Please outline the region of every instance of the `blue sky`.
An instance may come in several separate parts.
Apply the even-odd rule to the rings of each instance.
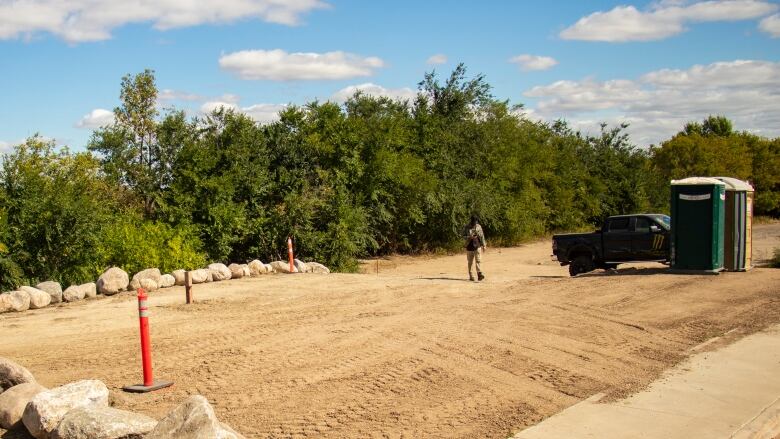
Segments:
[[[780,10],[778,2],[759,0],[663,1],[626,3],[610,1],[400,1],[388,2],[325,0],[224,0],[200,5],[184,0],[130,0],[123,2],[92,0],[0,0],[0,151],[37,132],[78,150],[83,148],[94,128],[110,121],[110,111],[117,105],[121,76],[154,68],[161,93],[159,105],[186,108],[193,116],[220,105],[233,107],[265,123],[285,104],[300,104],[313,99],[339,100],[359,87],[370,93],[409,97],[425,72],[435,69],[445,75],[459,62],[465,62],[471,74],[484,73],[496,97],[527,105],[526,117],[547,120],[563,118],[583,131],[596,132],[599,122],[628,122],[635,143],[646,145],[670,137],[686,122],[717,113],[733,118],[738,128],[773,137],[780,135]]]

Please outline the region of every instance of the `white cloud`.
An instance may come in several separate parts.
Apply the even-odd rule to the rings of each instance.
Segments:
[[[302,14],[329,6],[321,0],[222,0],[218,2],[199,2],[188,0],[128,0],[124,1],[100,0],[11,0],[0,2],[0,40],[31,36],[47,32],[72,43],[110,39],[113,29],[130,23],[152,23],[156,29],[161,30],[207,24],[229,23],[240,20],[255,19],[287,25],[298,25]]]
[[[239,110],[236,104],[230,102],[218,101],[207,101],[200,106],[201,113],[208,114],[212,112],[221,108],[225,110]]]
[[[527,97],[541,98],[537,106],[538,112],[574,112],[609,109],[645,98],[639,85],[633,81],[627,80],[613,80],[601,82],[591,79],[585,79],[581,81],[558,81],[546,86],[537,86],[524,93]]]
[[[166,102],[179,101],[185,101],[192,102],[201,101],[205,99],[203,96],[197,94],[174,90],[168,89],[162,89],[158,94],[158,100]]]
[[[98,108],[83,116],[75,125],[77,128],[92,129],[97,129],[112,124],[114,121],[114,115],[112,111],[104,109]]]
[[[417,95],[416,91],[406,87],[402,88],[390,89],[371,83],[363,83],[365,84],[353,85],[344,88],[338,91],[331,96],[331,99],[337,102],[344,102],[351,98],[355,93],[359,91],[365,94],[380,97],[387,97],[392,99],[405,100],[413,100]]]
[[[634,80],[620,79],[601,81],[589,77],[579,81],[560,81],[544,86],[534,87],[523,94],[537,100],[532,113],[548,121],[560,118],[567,119],[577,128],[590,127],[593,132],[598,130],[598,122],[604,121],[614,124],[624,122],[632,124],[629,130],[637,144],[651,144],[669,137],[681,129],[686,122],[700,120],[712,114],[722,114],[732,119],[736,127],[771,137],[780,136],[780,62],[735,60],[695,66],[685,69],[666,69],[650,72]]]
[[[10,142],[2,141],[0,139],[0,155],[10,152],[12,150],[13,146]]]
[[[448,58],[446,55],[442,54],[436,54],[434,55],[433,55],[427,59],[426,63],[430,65],[437,65],[444,64],[448,62]]]
[[[687,70],[669,69],[664,69],[648,73],[642,76],[642,82],[666,88],[675,88],[695,85],[701,88],[723,88],[734,89],[743,88],[748,89],[753,88],[757,89],[766,88],[775,95],[780,91],[777,87],[780,83],[780,63],[762,61],[736,60],[731,62],[719,62],[706,65],[695,65]]]
[[[231,110],[245,114],[257,122],[262,123],[268,123],[273,122],[279,119],[279,113],[285,109],[288,105],[280,104],[256,104],[244,107],[239,105],[240,100],[238,96],[228,94],[221,97],[221,99],[204,102],[200,107],[200,114],[208,114],[221,108],[227,110]]]
[[[551,57],[531,55],[529,54],[523,54],[510,58],[509,62],[518,64],[523,71],[535,71],[546,70],[551,68],[558,64],[558,61]]]
[[[678,1],[658,3],[648,11],[641,11],[633,6],[618,6],[608,12],[596,12],[580,19],[573,25],[563,30],[559,36],[564,39],[575,40],[616,42],[660,40],[684,32],[686,23],[700,22],[733,21],[759,18],[777,10],[777,5],[764,0],[710,0],[687,5]]]
[[[243,107],[239,110],[256,121],[262,123],[270,123],[279,120],[279,113],[286,109],[288,105],[280,104],[256,104],[247,107]]]
[[[759,26],[760,30],[769,34],[773,38],[780,38],[780,14],[775,14],[765,18],[760,22]]]
[[[369,76],[373,74],[375,69],[383,67],[385,63],[378,57],[364,57],[340,51],[321,53],[289,53],[278,49],[276,50],[248,50],[231,53],[220,57],[219,64],[221,68],[230,72],[242,79],[286,81],[291,80],[335,80]]]

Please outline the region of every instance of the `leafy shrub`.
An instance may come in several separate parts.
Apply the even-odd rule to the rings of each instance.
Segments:
[[[53,143],[35,135],[5,156],[0,173],[0,187],[3,193],[0,197],[0,209],[4,214],[4,242],[7,246],[7,256],[21,269],[26,280],[55,280],[65,283],[77,283],[94,280],[104,264],[99,248],[105,227],[113,221],[122,192],[120,188],[112,186],[101,177],[98,162],[88,153],[70,153],[66,148],[55,152]]]
[[[10,259],[1,255],[0,256],[0,291],[12,290],[23,284],[23,275],[22,271],[16,263]]]
[[[193,269],[203,267],[207,261],[201,249],[201,243],[193,227],[184,225],[174,228],[164,223],[144,220],[137,216],[118,217],[118,221],[106,229],[106,234],[102,244],[102,250],[106,259],[106,265],[116,265],[131,274],[152,267],[158,268],[164,273],[179,269]]]

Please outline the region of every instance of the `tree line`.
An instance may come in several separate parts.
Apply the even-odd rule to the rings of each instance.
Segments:
[[[460,231],[471,214],[477,214],[492,244],[510,245],[553,232],[593,226],[609,215],[649,211],[668,212],[669,180],[694,175],[726,175],[752,181],[757,191],[755,214],[780,216],[780,138],[770,139],[734,130],[730,121],[721,115],[688,124],[669,140],[648,149],[635,146],[623,127],[602,125],[600,133],[588,136],[574,130],[564,121],[547,123],[524,118],[521,108],[494,97],[486,79],[480,75],[469,77],[461,64],[445,77],[429,72],[420,83],[414,100],[396,100],[357,93],[343,104],[316,101],[283,110],[278,121],[260,125],[242,113],[223,108],[204,116],[188,118],[182,109],[158,109],[154,72],[149,70],[122,78],[114,123],[94,131],[85,152],[72,152],[36,135],[4,155],[0,172],[0,287],[5,289],[38,279],[77,283],[94,280],[107,266],[118,265],[131,272],[153,266],[165,270],[198,268],[208,261],[234,262],[284,259],[287,237],[293,235],[299,255],[343,271],[356,270],[358,257],[457,249],[461,246]]]

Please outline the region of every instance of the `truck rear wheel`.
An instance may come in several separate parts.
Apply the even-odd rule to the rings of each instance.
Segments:
[[[575,258],[569,265],[569,272],[571,276],[575,276],[579,274],[585,273],[595,270],[595,265],[592,256],[586,255],[580,255]]]

